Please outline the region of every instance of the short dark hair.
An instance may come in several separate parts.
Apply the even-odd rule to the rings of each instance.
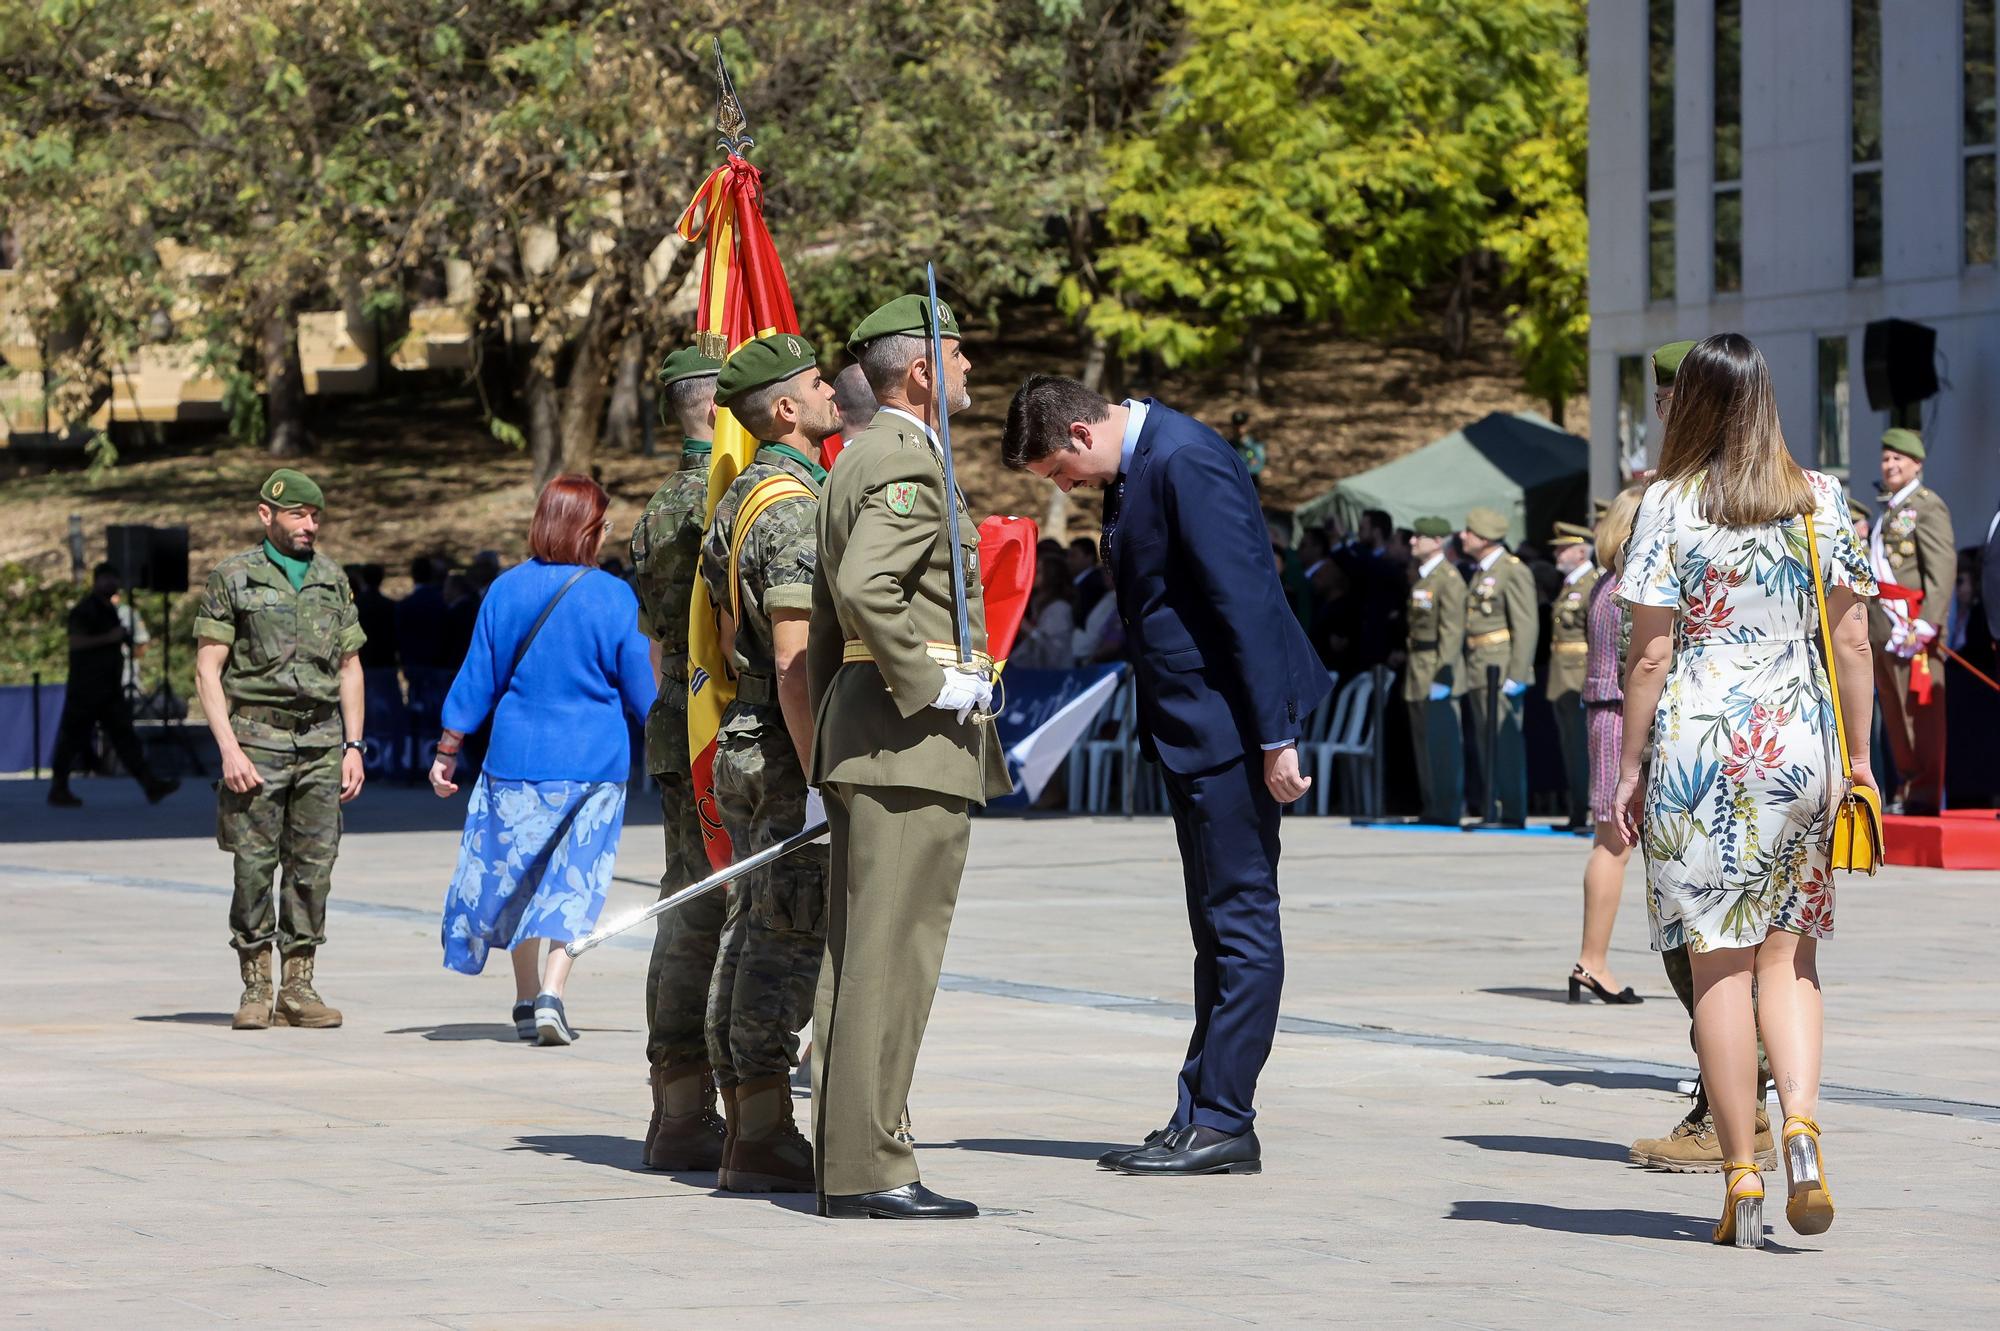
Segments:
[[[1098,553],[1098,544],[1094,538],[1086,536],[1080,536],[1071,540],[1069,549],[1087,555],[1092,561],[1096,560]]]
[[[94,566],[92,574],[93,580],[109,575],[122,581],[122,574],[118,565],[110,561],[101,561]]]
[[[1377,508],[1363,510],[1362,521],[1364,531],[1371,529],[1380,535],[1383,540],[1387,541],[1393,536],[1394,522],[1390,512]]]
[[[692,376],[678,380],[666,387],[665,410],[672,415],[680,426],[685,438],[708,432],[708,411],[713,402],[717,376],[709,374]]]
[[[1067,444],[1069,426],[1078,422],[1095,423],[1106,419],[1111,405],[1104,397],[1077,381],[1059,376],[1035,374],[1026,379],[1010,403],[1003,436],[1003,462],[1012,470],[1024,470],[1029,463],[1043,459]]]

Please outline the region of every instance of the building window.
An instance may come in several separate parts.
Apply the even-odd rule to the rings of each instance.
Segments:
[[[1741,0],[1715,0],[1713,84],[1714,132],[1713,289],[1717,294],[1741,291],[1742,225],[1741,36]]]
[[[1675,294],[1674,193],[1675,181],[1674,73],[1674,0],[1648,0],[1648,213],[1649,299],[1656,301],[1672,300]]]
[[[1645,356],[1619,356],[1617,363],[1617,410],[1616,427],[1621,481],[1628,481],[1646,466],[1646,438],[1649,409],[1648,385]]]
[[[1882,85],[1880,0],[1850,0],[1851,257],[1853,278],[1875,278],[1881,276],[1883,250],[1881,156]]]
[[[1845,335],[1821,336],[1817,341],[1818,380],[1817,443],[1817,464],[1820,469],[1844,474],[1848,465],[1850,418],[1848,343]]]
[[[1966,265],[1993,264],[2000,241],[2000,183],[1996,181],[1996,88],[1996,0],[1963,0],[1962,23],[1963,79],[1963,260]]]

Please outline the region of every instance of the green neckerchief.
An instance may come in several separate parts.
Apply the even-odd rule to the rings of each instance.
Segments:
[[[823,486],[827,477],[827,470],[790,445],[765,441],[759,441],[759,451],[770,451],[784,457],[795,461],[806,468],[817,484]]]
[[[682,447],[683,456],[694,454],[704,454],[712,451],[712,441],[691,439],[684,437]]]
[[[312,561],[309,557],[304,559],[282,552],[268,537],[264,543],[264,551],[269,559],[284,573],[295,592],[301,590]]]

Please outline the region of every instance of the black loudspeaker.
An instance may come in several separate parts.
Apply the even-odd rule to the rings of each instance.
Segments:
[[[1939,386],[1935,366],[1936,331],[1930,327],[1905,320],[1888,319],[1869,323],[1865,329],[1863,353],[1865,386],[1871,410],[1882,411],[1923,401],[1937,393]]]
[[[155,527],[143,525],[109,525],[107,529],[107,560],[118,568],[122,583],[135,590],[162,592],[185,592],[188,588],[189,541],[187,527]]]

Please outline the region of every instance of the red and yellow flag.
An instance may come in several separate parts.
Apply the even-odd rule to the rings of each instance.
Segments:
[[[733,154],[706,179],[680,218],[677,229],[684,241],[705,240],[697,341],[706,341],[722,359],[746,342],[772,332],[800,332],[785,272],[763,220],[760,171],[743,158]],[[719,870],[735,859],[714,799],[712,772],[721,717],[736,693],[728,645],[720,642],[719,619],[703,581],[697,578],[690,607],[688,724],[693,781],[709,862]],[[754,455],[758,442],[724,409],[717,410],[704,526],[723,493]]]

